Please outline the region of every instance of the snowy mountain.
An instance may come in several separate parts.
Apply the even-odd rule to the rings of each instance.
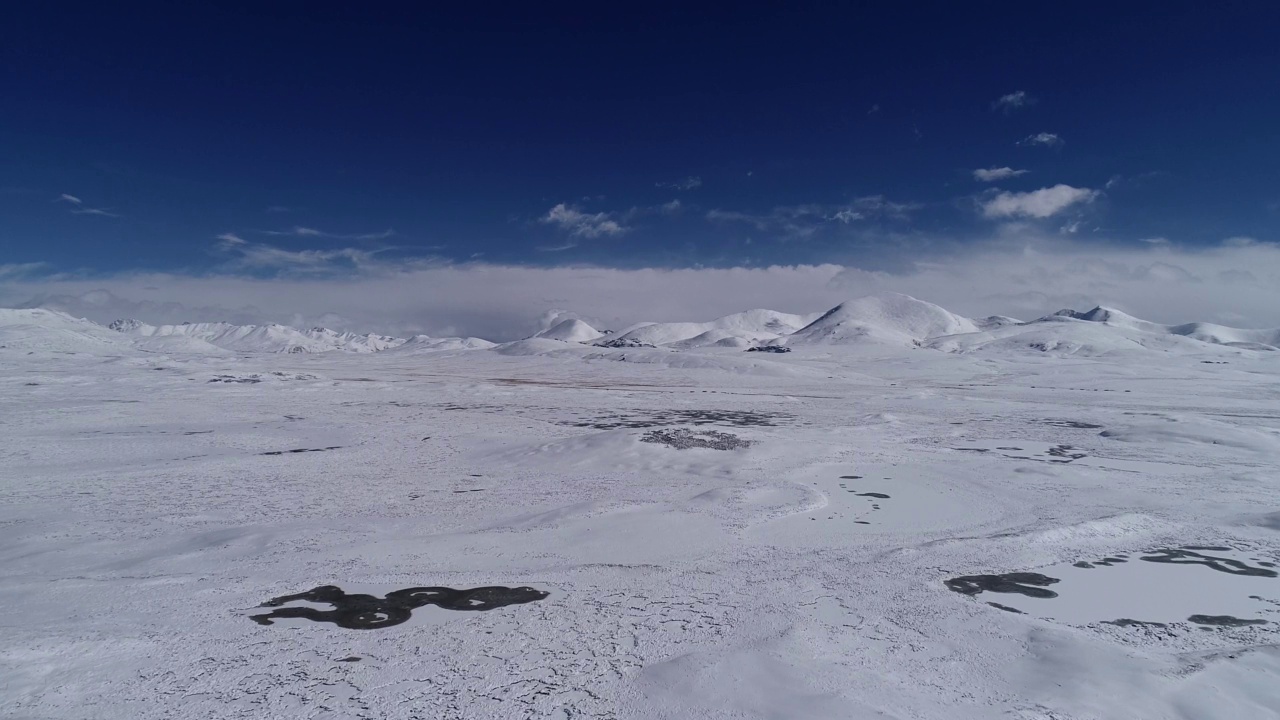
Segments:
[[[687,322],[641,323],[630,326],[609,339],[610,346],[668,346],[690,348],[710,346],[729,347],[744,347],[759,342],[773,340],[792,333],[811,322],[817,315],[797,315],[762,309],[756,309],[729,315],[707,322]]]
[[[978,332],[979,328],[974,321],[951,313],[936,305],[897,293],[885,293],[851,300],[836,306],[808,325],[793,333],[787,340],[787,345],[836,345],[870,343],[910,346],[927,339],[939,336]]]
[[[1062,355],[1098,356],[1130,352],[1210,352],[1240,349],[1270,351],[1280,346],[1280,330],[1246,330],[1205,323],[1164,325],[1139,319],[1115,309],[1099,306],[1088,311],[1062,310],[1030,322],[990,326],[978,332],[938,337],[927,343],[927,347],[948,352],[998,354],[1029,351]]]
[[[267,352],[316,353],[336,350],[361,353],[375,352],[394,347],[405,341],[399,338],[370,334],[341,333],[322,327],[300,330],[284,325],[237,325],[225,323],[186,323],[178,325],[152,326],[137,320],[127,319],[112,322],[108,328],[135,338],[185,338],[200,341],[222,349],[243,352]],[[178,341],[172,341],[175,347],[184,346]],[[187,344],[193,351],[201,346]]]
[[[39,309],[0,309],[0,349],[17,350],[30,352],[93,353],[117,353],[130,350],[130,343],[119,335],[100,325],[55,310]]]
[[[587,323],[580,320],[571,318],[558,322],[553,326],[532,336],[536,338],[542,338],[570,342],[585,343],[593,341],[605,336],[603,332],[597,330]]]
[[[1063,317],[1154,334],[1178,335],[1207,343],[1252,349],[1271,350],[1280,346],[1280,329],[1268,329],[1256,330],[1232,328],[1209,323],[1195,322],[1177,325],[1163,325],[1141,320],[1115,309],[1099,306],[1084,313],[1068,309],[1060,311],[1042,320],[1058,317]]]
[[[1087,311],[1063,310],[1025,323],[1002,315],[971,320],[907,295],[886,293],[849,300],[821,314],[800,315],[755,309],[704,322],[636,322],[617,334],[603,333],[579,319],[566,319],[522,341],[500,345],[478,338],[415,336],[409,339],[336,331],[321,327],[304,330],[278,324],[190,323],[154,326],[134,319],[118,320],[106,327],[59,311],[43,309],[0,310],[0,348],[34,351],[108,354],[136,351],[218,356],[239,353],[373,353],[391,350],[409,354],[498,348],[504,354],[531,355],[562,354],[595,349],[658,349],[664,352],[735,350],[766,346],[806,347],[879,346],[928,349],[961,354],[1042,353],[1088,357],[1130,352],[1200,353],[1207,352],[1272,351],[1280,348],[1280,329],[1242,329],[1201,322],[1167,325],[1142,320],[1104,305]]]
[[[470,337],[432,337],[425,335],[416,335],[393,347],[387,351],[399,354],[413,354],[437,352],[453,350],[488,349],[495,347],[495,343],[478,338]]]

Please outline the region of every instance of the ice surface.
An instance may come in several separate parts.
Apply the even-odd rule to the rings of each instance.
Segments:
[[[1232,567],[1216,570],[1205,564],[1159,562],[1164,555],[1157,552],[1122,553],[1036,569],[1038,573],[1060,580],[1049,588],[1058,596],[1047,599],[1005,593],[983,593],[980,598],[994,601],[1036,616],[1074,624],[1126,621],[1145,623],[1185,623],[1193,616],[1226,616],[1269,623],[1280,622],[1280,578],[1257,561],[1259,554],[1217,546],[1192,552],[1197,556],[1234,560],[1244,568],[1250,568],[1263,574],[1241,574]],[[1260,561],[1276,566],[1277,560],[1273,559]]]

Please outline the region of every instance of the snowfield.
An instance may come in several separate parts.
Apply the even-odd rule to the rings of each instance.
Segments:
[[[1228,720],[1280,717],[1280,332],[1199,324],[1156,325],[1104,308],[1031,320],[963,318],[904,295],[877,295],[807,316],[755,311],[708,322],[642,324],[610,335],[570,319],[532,338],[497,345],[473,338],[395,338],[273,326],[101,326],[48,310],[0,310],[0,606],[0,717],[13,718],[635,719]],[[765,343],[787,345],[788,354],[744,352]]]

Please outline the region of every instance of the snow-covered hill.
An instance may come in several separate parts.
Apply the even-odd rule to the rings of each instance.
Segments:
[[[1113,308],[1099,306],[1087,311],[1063,310],[1026,322],[999,315],[978,319],[962,317],[932,303],[894,292],[851,299],[821,314],[797,315],[757,308],[704,322],[640,322],[615,333],[603,333],[580,319],[565,319],[519,343],[498,344],[474,337],[434,337],[420,335],[405,339],[382,335],[341,332],[319,327],[304,330],[281,324],[190,323],[154,326],[138,320],[118,320],[105,327],[52,309],[0,310],[0,347],[30,351],[118,354],[132,351],[212,355],[235,353],[372,353],[393,350],[405,354],[497,349],[507,355],[561,355],[566,346],[620,349],[658,348],[670,352],[719,352],[782,344],[790,348],[877,347],[919,348],[962,354],[1044,353],[1087,357],[1129,352],[1179,353],[1270,351],[1280,348],[1280,329],[1242,329],[1201,322],[1166,325],[1139,319]]]
[[[729,315],[707,322],[682,322],[640,323],[630,326],[609,339],[609,343],[621,346],[638,346],[645,345],[660,346],[669,345],[687,348],[708,346],[737,347],[775,339],[793,333],[813,320],[817,315],[797,315],[762,309],[755,309]],[[734,342],[734,338],[739,339],[741,343]]]
[[[487,349],[492,348],[497,344],[479,338],[469,337],[433,337],[425,335],[416,335],[391,348],[387,351],[399,354],[414,354],[458,350]]]
[[[905,295],[894,293],[885,293],[851,300],[836,306],[808,325],[792,334],[787,341],[787,345],[837,345],[867,343],[912,346],[921,341],[939,336],[978,332],[978,327],[974,321],[954,314],[936,305]]]
[[[559,322],[546,330],[537,333],[532,337],[571,342],[584,343],[591,342],[605,336],[605,333],[601,332],[582,320],[571,318]]]
[[[1086,312],[1063,310],[1050,317],[1064,317],[1147,333],[1177,335],[1208,343],[1253,349],[1274,349],[1280,346],[1280,329],[1242,329],[1201,322],[1194,322],[1176,325],[1163,325],[1139,319],[1112,308],[1098,306]]]
[[[131,345],[126,339],[104,327],[90,321],[76,318],[62,312],[44,309],[0,309],[0,349],[36,352],[117,354],[131,350]]]
[[[1233,350],[1275,351],[1280,344],[1280,330],[1252,330],[1232,328],[1208,323],[1189,323],[1177,325],[1164,325],[1139,319],[1115,309],[1099,306],[1087,311],[1063,310],[1027,323],[1005,324],[990,326],[982,331],[934,338],[927,343],[928,347],[949,352],[999,354],[1029,351],[1062,355],[1098,356],[1130,352],[1219,352]]]
[[[241,352],[271,352],[314,353],[338,350],[362,353],[381,351],[404,343],[403,339],[373,334],[361,335],[347,332],[343,333],[320,327],[302,330],[280,324],[260,325],[237,325],[225,323],[186,323],[178,325],[153,326],[137,320],[128,319],[112,322],[108,327],[126,335],[139,338],[183,337],[198,340],[223,349]]]

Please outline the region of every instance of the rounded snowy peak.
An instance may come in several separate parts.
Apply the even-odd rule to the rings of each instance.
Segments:
[[[978,327],[972,320],[953,314],[939,306],[900,293],[882,293],[847,301],[831,309],[816,320],[792,335],[787,344],[845,344],[868,342],[909,345],[929,338],[977,331]]]
[[[605,335],[582,320],[574,319],[567,319],[557,323],[549,329],[537,333],[532,337],[570,342],[591,342]]]
[[[88,320],[76,318],[64,312],[40,308],[25,309],[0,309],[0,349],[76,353],[108,352],[115,354],[128,347],[128,340],[102,326]]]
[[[1137,318],[1115,309],[1099,305],[1090,310],[1082,312],[1071,309],[1064,309],[1054,313],[1052,317],[1064,317],[1092,322],[1119,324],[1130,324],[1134,322],[1141,322]]]

